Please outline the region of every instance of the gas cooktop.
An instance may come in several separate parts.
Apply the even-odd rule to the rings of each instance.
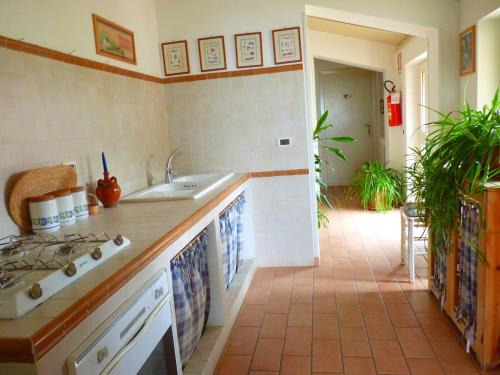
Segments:
[[[20,317],[102,263],[115,254],[130,245],[130,241],[122,235],[111,236],[105,233],[90,233],[84,234],[49,235],[32,235],[10,236],[0,239],[0,318],[5,319]]]

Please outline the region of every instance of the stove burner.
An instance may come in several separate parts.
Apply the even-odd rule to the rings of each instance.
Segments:
[[[74,249],[75,245],[73,244],[68,243],[64,243],[59,246],[59,253],[65,255],[67,255]]]
[[[15,254],[21,251],[21,242],[15,242],[4,246],[0,248],[0,252],[5,256],[11,256],[9,255]]]
[[[12,273],[7,273],[0,275],[0,289],[7,288],[13,286],[15,283],[16,282],[12,283],[12,280],[15,279],[16,275]]]

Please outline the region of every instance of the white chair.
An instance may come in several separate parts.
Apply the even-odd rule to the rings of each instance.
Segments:
[[[401,264],[408,264],[409,281],[414,284],[415,280],[415,256],[428,254],[426,250],[417,250],[415,244],[415,240],[426,240],[427,238],[422,235],[415,236],[415,227],[423,227],[422,218],[418,214],[415,208],[415,205],[410,203],[406,203],[400,208],[401,216]]]

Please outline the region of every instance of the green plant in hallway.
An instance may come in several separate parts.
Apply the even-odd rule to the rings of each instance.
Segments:
[[[480,202],[476,201],[477,194],[483,192],[487,183],[500,177],[499,153],[500,147],[500,111],[499,93],[498,88],[490,106],[486,106],[481,110],[471,109],[467,103],[461,110],[445,114],[435,111],[439,117],[438,121],[431,122],[432,129],[422,150],[413,148],[414,162],[408,169],[411,185],[410,193],[418,203],[417,207],[424,215],[424,222],[429,229],[432,250],[441,254],[446,253],[450,245],[453,231],[457,226],[457,219],[460,214],[461,201],[475,204],[482,213]]]
[[[359,199],[363,208],[379,211],[385,211],[393,208],[394,206],[403,204],[406,198],[405,193],[406,189],[403,174],[376,161],[366,161],[357,169],[351,183],[348,191],[348,195]]]
[[[324,209],[325,206],[331,209],[332,206],[326,194],[328,186],[324,181],[322,177],[322,173],[325,168],[329,168],[334,171],[333,167],[326,157],[321,157],[319,152],[314,154],[315,169],[316,175],[316,182],[319,186],[319,190],[317,193],[317,222],[318,228],[325,227],[328,225],[329,221],[328,217]],[[340,159],[345,161],[346,157],[342,150],[339,147],[333,146],[331,142],[349,143],[355,141],[355,139],[351,137],[329,137],[324,135],[325,131],[333,127],[335,125],[327,123],[328,111],[326,111],[318,120],[315,128],[313,132],[313,142],[317,143],[318,149],[325,151],[327,155],[330,154],[334,155]]]

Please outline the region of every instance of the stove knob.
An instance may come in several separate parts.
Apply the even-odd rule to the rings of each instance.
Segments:
[[[72,262],[66,266],[65,271],[66,275],[70,277],[74,276],[77,272],[77,269],[74,263]]]
[[[40,285],[41,284],[36,283],[32,285],[29,291],[29,296],[34,299],[38,299],[39,298],[43,295],[43,291]]]
[[[120,234],[119,234],[114,238],[114,242],[117,246],[121,246],[122,245],[124,241],[123,240],[123,236]]]
[[[92,252],[91,256],[92,256],[93,259],[98,260],[102,257],[102,252],[100,248],[98,247],[96,247]]]

